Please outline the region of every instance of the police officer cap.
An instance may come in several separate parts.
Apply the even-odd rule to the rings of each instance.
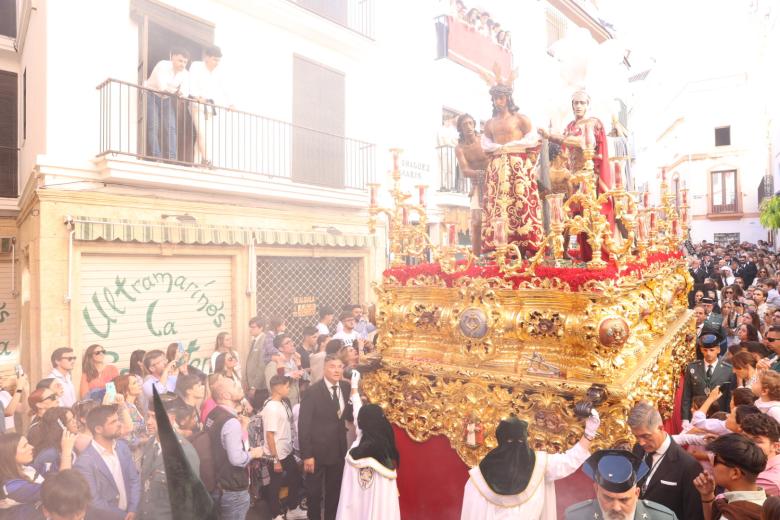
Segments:
[[[598,450],[588,458],[583,466],[584,473],[606,491],[616,493],[622,493],[633,489],[642,478],[649,472],[649,468],[643,460],[629,451],[616,449]]]
[[[717,346],[719,347],[722,339],[718,334],[706,331],[704,331],[699,338],[699,342],[702,348],[713,348]]]
[[[704,297],[699,301],[703,304],[715,304],[714,299],[713,299],[709,297]]]

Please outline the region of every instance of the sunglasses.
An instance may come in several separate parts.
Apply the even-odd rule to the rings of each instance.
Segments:
[[[780,340],[780,338],[771,338],[767,337],[766,340],[771,343],[776,341]]]
[[[52,401],[56,401],[57,399],[57,398],[56,394],[52,394],[47,397],[43,398],[42,401],[48,401],[46,400]]]
[[[106,351],[104,350],[97,350],[93,352],[93,355],[101,355],[105,354]]]
[[[73,361],[77,359],[77,357],[75,356],[64,356],[59,359],[62,360]]]

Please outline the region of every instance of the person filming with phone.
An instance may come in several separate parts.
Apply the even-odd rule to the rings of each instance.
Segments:
[[[149,373],[149,378],[143,383],[143,393],[148,403],[152,402],[153,393],[152,388],[156,387],[159,394],[163,394],[169,392],[174,392],[175,389],[177,376],[172,373],[176,367],[179,357],[169,362],[164,351],[158,350],[151,350],[145,354],[143,362],[145,367]]]

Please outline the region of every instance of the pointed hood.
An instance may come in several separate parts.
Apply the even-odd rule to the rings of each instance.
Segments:
[[[158,428],[158,432],[164,463],[173,520],[217,520],[218,516],[216,507],[210,495],[198,476],[194,473],[185,456],[179,440],[174,431],[156,388],[153,387],[153,404]]]

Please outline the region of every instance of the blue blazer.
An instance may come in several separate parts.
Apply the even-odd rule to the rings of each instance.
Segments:
[[[119,493],[114,480],[107,466],[98,452],[91,444],[78,456],[74,466],[86,479],[92,495],[92,500],[88,508],[86,518],[88,520],[123,520],[128,512],[137,512],[140,500],[140,481],[138,472],[134,464],[130,449],[124,440],[117,440],[115,450],[119,459],[124,481],[128,507],[126,511],[118,508]]]

